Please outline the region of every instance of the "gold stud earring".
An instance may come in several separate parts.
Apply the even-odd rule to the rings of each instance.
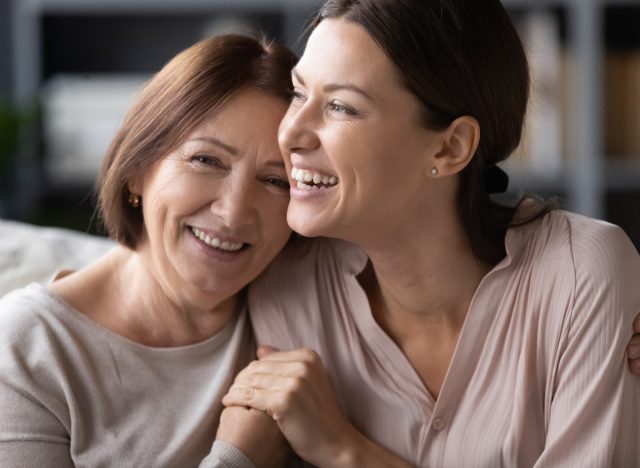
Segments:
[[[435,167],[434,166],[431,170],[431,175],[435,177],[436,176],[438,175],[438,169]]]
[[[138,208],[140,205],[141,199],[140,195],[136,194],[134,194],[130,192],[128,199],[129,204],[134,208]]]

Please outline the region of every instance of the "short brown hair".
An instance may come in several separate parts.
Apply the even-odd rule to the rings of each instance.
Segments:
[[[128,202],[130,181],[148,169],[158,160],[175,150],[210,113],[225,104],[233,94],[243,87],[252,86],[268,94],[289,99],[292,89],[290,73],[298,58],[287,48],[264,39],[259,40],[245,36],[229,34],[213,37],[197,43],[174,57],[147,84],[130,109],[106,153],[97,182],[98,209],[103,226],[113,239],[130,248],[135,248],[143,231],[142,210],[133,208]]]

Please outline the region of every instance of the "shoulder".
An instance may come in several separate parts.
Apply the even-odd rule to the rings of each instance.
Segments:
[[[0,360],[0,367],[20,365],[25,367],[34,365],[46,367],[53,363],[54,359],[66,343],[76,340],[77,332],[74,328],[71,320],[68,316],[69,311],[64,310],[65,306],[52,295],[45,286],[34,283],[26,287],[16,290],[3,297],[0,301],[0,352],[3,356]]]
[[[314,284],[323,278],[339,277],[349,273],[358,273],[365,267],[367,255],[358,247],[346,241],[326,238],[296,238],[290,242],[272,263],[254,283],[251,288],[257,290],[271,289],[273,285],[278,285],[278,291],[293,287],[302,283]]]
[[[573,318],[589,310],[594,313],[607,310],[610,319],[621,319],[625,321],[635,308],[634,316],[640,309],[640,256],[631,241],[621,228],[610,223],[589,218],[581,215],[560,210],[554,210],[534,222],[514,229],[511,246],[520,268],[534,273],[546,287],[546,295],[559,290],[571,304]]]
[[[28,334],[33,334],[45,321],[43,319],[47,312],[51,310],[54,304],[53,298],[48,294],[45,286],[35,283],[33,283],[25,287],[15,290],[9,293],[0,299],[0,342],[5,343],[8,341],[20,341]]]
[[[523,246],[531,261],[563,263],[574,268],[577,280],[587,275],[594,280],[608,281],[614,278],[626,278],[639,268],[640,257],[632,242],[621,228],[613,224],[562,210],[554,210],[538,220],[515,230],[523,230],[520,235]]]

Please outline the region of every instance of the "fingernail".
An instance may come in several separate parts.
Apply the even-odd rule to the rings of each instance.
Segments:
[[[640,355],[640,345],[633,344],[628,347],[628,353],[629,357],[634,358],[639,357]]]

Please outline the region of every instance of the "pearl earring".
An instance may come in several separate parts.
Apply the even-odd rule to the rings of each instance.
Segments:
[[[435,167],[434,166],[431,170],[431,175],[435,177],[436,176],[438,175],[438,169]]]

